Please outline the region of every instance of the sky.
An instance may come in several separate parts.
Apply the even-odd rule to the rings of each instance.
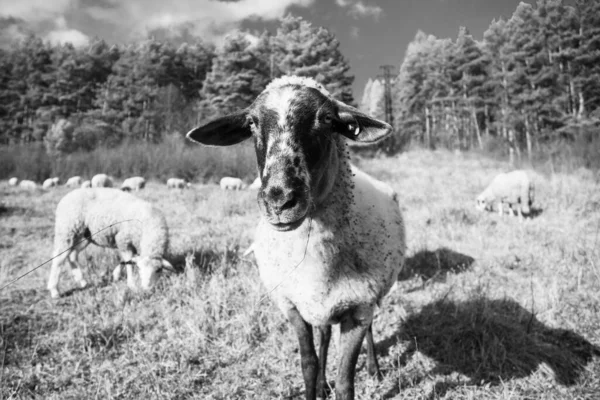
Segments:
[[[279,18],[289,13],[301,16],[316,26],[322,26],[334,33],[340,42],[340,49],[349,61],[355,80],[353,87],[355,100],[360,100],[367,78],[379,75],[381,65],[389,64],[399,67],[408,44],[419,30],[440,37],[455,38],[461,25],[467,27],[476,40],[480,40],[492,20],[499,17],[510,18],[518,4],[519,0],[221,0],[0,0],[0,47],[28,32],[33,32],[53,43],[71,42],[75,45],[85,45],[90,38],[99,37],[111,43],[125,43],[142,39],[155,32],[174,37],[194,35],[218,45],[226,33],[234,29],[244,29],[259,33],[266,29],[274,32]]]

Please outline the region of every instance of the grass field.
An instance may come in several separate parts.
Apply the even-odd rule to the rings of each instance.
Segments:
[[[474,199],[496,173],[507,170],[507,164],[444,152],[413,151],[396,157],[360,161],[362,169],[391,184],[398,193],[407,226],[409,257],[396,289],[387,296],[374,321],[375,340],[384,377],[381,383],[367,377],[364,352],[358,362],[357,397],[363,399],[600,399],[600,177],[584,169],[567,176],[535,174],[537,209],[534,218],[524,221],[475,212]],[[91,286],[79,291],[66,271],[61,278],[62,299],[51,300],[45,287],[49,264],[0,291],[0,398],[79,399],[301,399],[304,393],[296,335],[265,293],[252,260],[240,256],[250,243],[258,215],[254,192],[221,192],[215,185],[200,186],[184,191],[170,191],[156,181],[138,195],[158,205],[165,213],[172,234],[168,259],[183,272],[161,277],[157,288],[147,293],[132,293],[123,281],[112,284],[109,273],[118,260],[114,251],[88,248],[80,257]],[[24,192],[1,183],[0,192],[0,282],[5,283],[50,258],[55,206],[67,190]],[[334,380],[336,351],[333,343],[328,378]]]

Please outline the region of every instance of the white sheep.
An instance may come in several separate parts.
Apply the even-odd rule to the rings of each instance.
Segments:
[[[71,188],[76,188],[81,187],[83,181],[81,177],[79,176],[74,176],[70,178],[69,178],[65,184],[66,187]]]
[[[163,214],[149,203],[121,190],[109,188],[95,188],[93,189],[76,189],[64,196],[57,205],[56,212],[53,259],[48,282],[48,289],[53,298],[59,297],[58,285],[61,265],[66,261],[69,263],[74,280],[82,287],[87,286],[77,259],[78,254],[91,243],[101,246],[118,249],[123,261],[113,270],[113,280],[119,280],[123,265],[127,265],[127,284],[132,290],[136,287],[133,273],[132,264],[138,265],[141,285],[145,289],[151,287],[156,279],[157,272],[164,268],[173,268],[163,257],[168,245],[169,235],[167,225]]]
[[[90,180],[86,180],[82,182],[81,187],[82,188],[91,188],[91,182]]]
[[[376,142],[391,133],[390,125],[370,117],[334,99],[323,86],[309,78],[289,76],[272,81],[249,107],[192,130],[186,135],[190,139],[206,145],[232,145],[254,136],[258,168],[263,185],[257,195],[261,217],[253,244],[249,249],[254,252],[261,278],[268,292],[295,328],[298,335],[307,400],[324,396],[327,383],[325,375],[327,350],[331,334],[331,324],[340,324],[341,331],[338,370],[335,388],[337,399],[353,399],[355,366],[363,339],[367,336],[367,369],[370,374],[378,374],[371,327],[375,307],[392,287],[404,263],[405,245],[405,230],[396,194],[390,187],[351,166],[344,137],[360,142]],[[313,326],[318,328],[320,347],[317,358],[313,342]]]
[[[260,189],[261,183],[260,177],[257,177],[252,183],[249,187],[249,189],[253,190],[257,190]]]
[[[146,182],[145,178],[138,176],[134,176],[136,177],[131,177],[124,180],[121,186],[121,190],[128,191],[135,190],[133,191],[138,191],[144,188],[146,183]]]
[[[221,189],[226,190],[242,190],[246,188],[246,186],[243,181],[239,178],[231,177],[222,177],[219,183]]]
[[[19,187],[22,189],[31,190],[35,190],[38,186],[34,181],[28,180],[23,180],[19,182]]]
[[[167,188],[172,189],[182,189],[191,187],[191,183],[187,182],[185,179],[177,178],[169,178],[167,181]]]
[[[508,173],[502,173],[496,176],[488,186],[476,199],[476,208],[482,211],[487,210],[493,211],[495,204],[500,215],[504,214],[503,204],[508,205],[511,211],[516,211],[521,220],[524,214],[529,214],[534,200],[534,185],[525,171],[521,170],[516,170]]]
[[[112,187],[113,185],[113,181],[111,177],[105,174],[97,174],[92,177],[91,182],[91,187],[95,188],[98,187]]]
[[[45,189],[49,189],[58,186],[59,182],[59,178],[57,177],[52,177],[54,178],[49,178],[44,181],[42,185],[42,187]]]
[[[8,184],[11,186],[17,186],[18,182],[18,178],[17,177],[13,177],[8,180]]]

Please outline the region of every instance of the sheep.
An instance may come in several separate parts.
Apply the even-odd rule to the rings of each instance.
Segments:
[[[23,180],[19,182],[19,187],[23,189],[30,190],[35,190],[38,186],[34,181],[28,180]]]
[[[121,190],[128,191],[135,190],[133,191],[138,191],[144,188],[146,183],[146,182],[145,178],[138,176],[134,176],[136,177],[131,177],[124,180],[121,186]]]
[[[163,256],[168,246],[169,234],[164,215],[149,203],[121,190],[109,188],[95,188],[91,189],[75,189],[63,197],[57,205],[56,212],[53,259],[47,287],[53,299],[59,297],[58,285],[61,265],[67,260],[74,279],[82,288],[87,286],[77,259],[78,254],[92,242],[98,246],[118,249],[123,261],[113,270],[113,280],[118,281],[124,264],[127,268],[127,284],[132,290],[136,289],[133,273],[132,263],[139,267],[140,282],[143,289],[148,289],[154,284],[158,272],[163,268],[173,269],[171,265]]]
[[[252,183],[249,187],[249,189],[254,190],[258,190],[260,188],[261,184],[261,182],[260,177],[257,177]]]
[[[9,187],[10,186],[17,186],[18,182],[18,178],[17,177],[13,177],[8,180]]]
[[[488,210],[493,210],[495,204],[497,204],[498,211],[501,216],[504,214],[503,204],[508,204],[512,214],[515,209],[520,220],[523,220],[523,214],[530,214],[532,205],[534,200],[534,185],[529,178],[526,172],[522,170],[517,170],[507,173],[502,173],[496,176],[488,186],[476,199],[476,208],[481,211]]]
[[[86,180],[82,182],[81,187],[82,188],[91,188],[91,182],[90,180]]]
[[[246,184],[239,178],[231,177],[223,177],[220,181],[220,185],[221,189],[226,190],[242,190],[246,188]]]
[[[341,331],[338,370],[335,388],[337,399],[353,399],[356,362],[363,339],[367,337],[367,369],[371,375],[380,375],[374,350],[372,324],[374,309],[394,284],[403,265],[406,251],[404,224],[396,194],[392,188],[351,166],[345,138],[362,143],[377,142],[390,134],[391,126],[334,99],[323,86],[309,78],[287,76],[273,80],[248,108],[214,120],[188,132],[187,138],[204,145],[219,146],[233,145],[253,137],[261,185],[257,197],[261,218],[250,250],[254,252],[261,279],[271,297],[294,327],[299,340],[302,370],[306,388],[306,400],[324,396],[327,383],[325,375],[328,344],[331,336],[331,325],[340,324]],[[319,359],[315,351],[312,327],[318,327]]]
[[[76,188],[81,187],[83,181],[81,177],[79,176],[74,176],[70,178],[69,178],[65,184],[66,187],[71,188]]]
[[[184,179],[176,178],[169,178],[167,181],[167,187],[170,189],[182,189],[191,187],[191,183],[188,182]]]
[[[112,178],[105,174],[97,174],[92,177],[91,182],[91,187],[95,188],[98,187],[111,187],[113,186],[113,182]]]
[[[59,180],[58,176],[53,178],[49,178],[44,181],[42,185],[42,187],[45,189],[49,189],[58,186]]]

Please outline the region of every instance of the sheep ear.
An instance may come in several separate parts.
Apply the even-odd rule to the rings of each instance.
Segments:
[[[193,129],[187,133],[186,137],[191,140],[204,145],[213,146],[227,146],[239,143],[251,137],[252,133],[250,127],[247,122],[247,110],[243,110],[238,112],[215,119],[204,125]]]
[[[381,140],[390,135],[392,131],[392,127],[385,122],[371,117],[361,112],[354,108],[336,100],[339,116],[343,124],[338,131],[343,135],[352,140],[363,143],[373,143]]]

